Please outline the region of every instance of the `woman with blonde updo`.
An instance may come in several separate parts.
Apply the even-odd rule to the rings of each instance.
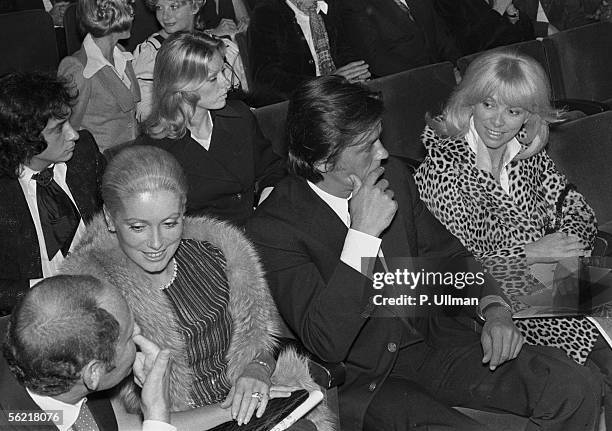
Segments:
[[[58,67],[58,74],[70,78],[78,91],[77,103],[72,109],[70,122],[77,129],[87,129],[93,134],[101,152],[109,148],[135,138],[138,132],[135,114],[136,104],[140,99],[140,91],[132,65],[133,56],[118,44],[119,40],[129,38],[134,14],[130,0],[79,0],[77,6],[77,17],[80,25],[86,33],[81,49],[72,55],[64,58]]]
[[[254,247],[239,229],[214,219],[184,217],[187,183],[180,164],[167,152],[155,147],[135,145],[122,150],[109,163],[102,182],[103,214],[93,220],[81,245],[68,259],[62,272],[70,274],[91,274],[117,287],[127,300],[143,335],[162,348],[170,350],[173,364],[170,375],[170,396],[173,424],[180,429],[209,429],[234,420],[241,426],[260,417],[265,418],[270,400],[287,395],[296,387],[317,388],[309,377],[306,362],[293,352],[283,352],[276,361],[273,354],[279,329],[279,318]],[[138,399],[134,384],[129,384],[121,393],[128,412],[138,409]],[[320,430],[327,430],[326,411],[322,410],[313,417]],[[313,423],[305,420],[299,429],[315,430]]]

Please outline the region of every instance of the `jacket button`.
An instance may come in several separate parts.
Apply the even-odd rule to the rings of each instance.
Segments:
[[[368,387],[368,390],[371,392],[373,392],[376,388],[377,385],[376,382],[372,382]]]
[[[313,59],[309,59],[308,63],[312,65],[313,63],[314,65],[314,60]]]
[[[240,200],[242,199],[242,195],[241,193],[238,193],[234,194],[234,199],[236,200]]]
[[[393,353],[394,352],[397,350],[397,346],[396,343],[391,343],[393,342],[389,343],[388,342],[387,349],[388,351]]]

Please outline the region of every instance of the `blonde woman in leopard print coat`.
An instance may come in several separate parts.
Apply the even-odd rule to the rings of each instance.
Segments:
[[[418,170],[415,177],[422,199],[435,216],[480,260],[500,283],[515,312],[527,307],[517,298],[540,288],[531,274],[530,265],[536,263],[556,263],[561,259],[589,255],[596,233],[596,222],[594,213],[581,194],[567,186],[567,179],[557,171],[553,162],[543,149],[548,137],[548,123],[559,119],[559,112],[551,107],[548,80],[542,67],[532,58],[511,52],[497,51],[479,56],[470,66],[445,108],[442,116],[430,119],[422,137],[428,156]],[[530,344],[560,347],[579,363],[584,363],[589,356],[607,375],[612,363],[612,352],[605,344],[592,324],[583,317],[543,318],[518,320],[517,324]]]

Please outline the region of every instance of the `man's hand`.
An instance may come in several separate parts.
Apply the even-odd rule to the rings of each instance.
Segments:
[[[386,179],[378,180],[384,171],[384,167],[378,167],[367,175],[363,183],[357,175],[351,174],[349,177],[353,184],[352,197],[349,202],[351,218],[351,228],[358,231],[377,237],[389,226],[397,210],[397,204],[393,199],[393,191],[388,189],[389,183]]]
[[[157,357],[161,349],[154,343],[143,336],[139,334],[134,336],[133,335],[133,340],[140,351],[136,352],[136,357],[132,369],[133,367],[134,380],[136,384],[142,388],[147,376],[153,368]]]
[[[481,336],[481,344],[483,348],[483,356],[482,363],[489,363],[489,368],[493,371],[500,365],[507,361],[517,357],[521,349],[524,342],[524,338],[514,324],[509,310],[502,306],[498,305],[492,305],[486,308],[485,322]]]
[[[238,28],[235,22],[231,19],[223,18],[220,22],[218,26],[209,32],[214,35],[219,37],[226,36],[232,36],[238,32]]]
[[[162,350],[157,355],[152,368],[146,377],[142,388],[141,397],[144,420],[153,420],[170,423],[170,415],[169,411],[170,407],[169,392],[169,366],[170,352],[167,350]]]
[[[352,83],[357,82],[363,82],[369,78],[370,78],[371,74],[369,70],[369,65],[362,60],[349,63],[337,69],[334,73],[335,74],[343,77]]]

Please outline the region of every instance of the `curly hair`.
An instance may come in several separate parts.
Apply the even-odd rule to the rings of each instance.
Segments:
[[[156,57],[153,78],[153,107],[152,112],[146,122],[145,127],[148,134],[157,139],[165,138],[176,139],[180,138],[185,134],[187,126],[194,114],[199,98],[198,90],[209,78],[209,65],[216,53],[224,58],[225,46],[223,40],[198,32],[192,33],[177,33],[170,35],[162,45]]]
[[[40,73],[28,73],[16,72],[0,78],[0,177],[4,176],[15,179],[19,177],[21,166],[28,163],[32,157],[44,151],[47,145],[41,134],[47,124],[48,120],[53,118],[62,119],[69,117],[71,109],[76,100],[77,93],[69,84],[66,78]]]
[[[48,396],[54,396],[67,392],[80,378],[83,367],[93,360],[100,360],[109,372],[114,366],[115,352],[120,333],[120,324],[110,313],[100,306],[100,300],[104,290],[113,288],[105,286],[96,278],[89,276],[77,276],[61,275],[45,279],[35,286],[15,309],[10,319],[7,337],[3,348],[5,357],[12,372],[23,385],[37,394]]]
[[[94,37],[103,37],[113,33],[120,33],[131,29],[134,16],[134,9],[132,5],[133,0],[78,0],[76,12],[78,21],[81,28],[85,33],[89,33]]]
[[[383,102],[380,94],[362,85],[349,83],[346,79],[334,75],[330,75],[309,80],[300,85],[294,92],[289,102],[286,125],[289,153],[288,163],[290,172],[316,183],[324,179],[316,165],[322,161],[333,169],[343,149],[363,142],[363,135],[375,129],[381,121],[384,110]]]

